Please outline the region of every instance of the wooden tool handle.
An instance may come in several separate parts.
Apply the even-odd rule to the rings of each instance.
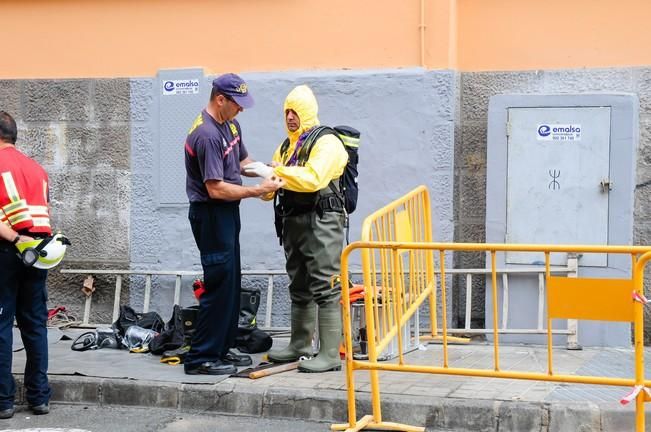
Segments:
[[[297,368],[299,362],[295,361],[290,363],[280,364],[276,366],[262,370],[249,373],[249,379],[256,379],[287,371],[289,371]]]

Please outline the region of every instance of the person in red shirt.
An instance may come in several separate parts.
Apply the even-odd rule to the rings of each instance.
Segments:
[[[51,393],[47,375],[48,363],[46,286],[47,270],[24,265],[15,246],[20,243],[51,235],[48,205],[48,177],[45,171],[39,164],[16,149],[17,129],[15,120],[6,112],[0,110],[0,419],[8,419],[14,415],[15,382],[12,375],[12,353],[13,323],[15,318],[19,328],[27,357],[24,376],[26,398],[31,411],[37,415],[48,413]]]

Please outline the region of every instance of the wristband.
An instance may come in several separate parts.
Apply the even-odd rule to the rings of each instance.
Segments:
[[[21,237],[20,233],[19,235],[18,233],[15,238],[12,242],[13,245],[16,245],[19,241]]]

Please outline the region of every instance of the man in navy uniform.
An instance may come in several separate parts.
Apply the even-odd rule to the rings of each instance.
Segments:
[[[184,361],[185,373],[219,375],[236,373],[236,366],[246,366],[251,364],[251,357],[244,355],[239,355],[230,350],[234,344],[238,324],[241,276],[239,236],[240,230],[239,204],[241,199],[261,196],[277,190],[284,183],[276,177],[266,179],[254,186],[243,186],[241,176],[244,167],[252,162],[242,139],[242,130],[235,118],[240,112],[253,106],[253,99],[244,80],[235,74],[230,73],[214,78],[209,104],[198,116],[191,127],[185,143],[186,189],[190,203],[189,218],[194,238],[199,249],[204,274],[205,292],[201,297],[196,328],[191,341],[191,347]]]

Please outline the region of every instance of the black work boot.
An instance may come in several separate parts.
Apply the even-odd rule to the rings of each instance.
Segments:
[[[45,415],[49,413],[50,412],[49,405],[50,404],[45,403],[44,404],[40,404],[32,406],[29,407],[31,411],[32,411],[34,415]]]
[[[191,336],[195,329],[198,315],[198,306],[191,306],[193,307],[181,308],[181,317],[183,324],[183,331],[185,336]]]
[[[185,374],[192,375],[231,375],[237,373],[237,368],[229,363],[225,363],[221,361],[215,361],[213,362],[205,362],[199,365],[195,366],[188,366],[187,363],[184,367]]]
[[[0,419],[8,419],[12,418],[15,412],[15,408],[13,407],[9,408],[0,410]]]
[[[226,355],[222,358],[222,362],[229,363],[237,367],[249,366],[252,365],[252,358],[248,355],[242,354],[238,354],[231,350],[229,350]]]

